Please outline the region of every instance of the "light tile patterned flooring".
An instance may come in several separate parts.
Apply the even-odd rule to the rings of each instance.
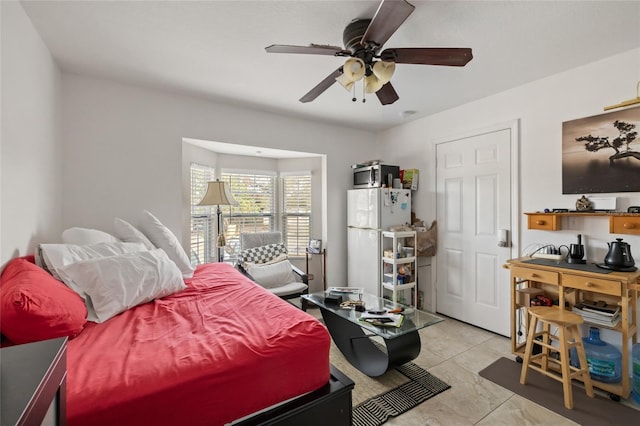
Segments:
[[[489,381],[479,376],[480,371],[501,357],[513,358],[509,339],[447,317],[445,321],[420,331],[422,345],[421,354],[413,361],[450,385],[450,389],[426,401],[415,408],[395,418],[390,419],[386,424],[402,426],[499,425],[575,425],[578,424]],[[640,410],[640,406],[631,399],[622,402]],[[310,309],[309,313],[320,318],[319,309]]]

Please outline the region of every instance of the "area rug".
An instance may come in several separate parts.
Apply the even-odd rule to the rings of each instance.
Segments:
[[[479,375],[521,396],[584,426],[617,425],[640,425],[640,411],[634,409],[597,394],[594,398],[589,398],[581,385],[573,384],[573,394],[574,408],[570,410],[564,407],[562,384],[553,379],[533,371],[528,374],[526,386],[519,383],[522,364],[503,357],[499,359],[480,372]]]
[[[378,426],[383,424],[391,417],[397,416],[413,408],[428,399],[450,388],[450,386],[420,367],[413,363],[409,362],[395,369],[408,378],[408,382],[391,390],[369,399],[353,407],[352,421],[354,426]]]

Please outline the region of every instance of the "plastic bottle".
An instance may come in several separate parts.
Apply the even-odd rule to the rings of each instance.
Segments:
[[[632,394],[635,401],[640,404],[640,343],[635,343],[632,348],[632,359],[633,381],[633,390]]]
[[[600,330],[595,327],[589,327],[589,336],[582,338],[590,375],[592,379],[608,383],[613,383],[620,382],[622,378],[622,356],[620,351],[613,346],[600,340]],[[576,351],[571,349],[571,364],[575,366],[579,366],[579,362]],[[640,364],[640,349],[638,349],[639,357],[638,361]]]

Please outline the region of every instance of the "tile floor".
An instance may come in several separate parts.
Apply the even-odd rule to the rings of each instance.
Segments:
[[[422,350],[414,362],[432,373],[437,377],[451,385],[450,389],[426,401],[415,408],[395,418],[390,419],[386,424],[402,426],[489,425],[575,425],[578,424],[528,400],[479,376],[479,372],[500,357],[512,358],[509,339],[470,325],[446,317],[444,322],[421,330]],[[640,406],[630,399],[621,402],[640,410]],[[317,317],[321,316],[318,309],[310,309],[309,313]]]

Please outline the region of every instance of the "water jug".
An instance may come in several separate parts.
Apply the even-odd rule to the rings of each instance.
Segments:
[[[620,351],[613,346],[600,340],[600,329],[593,327],[589,327],[589,336],[582,339],[587,361],[590,377],[595,380],[608,383],[613,383],[620,382],[622,378],[622,356]],[[572,349],[570,356],[572,365],[579,367],[579,361],[576,350]]]
[[[633,345],[632,350],[632,359],[633,381],[633,390],[632,394],[635,401],[640,404],[640,343],[638,343]]]

